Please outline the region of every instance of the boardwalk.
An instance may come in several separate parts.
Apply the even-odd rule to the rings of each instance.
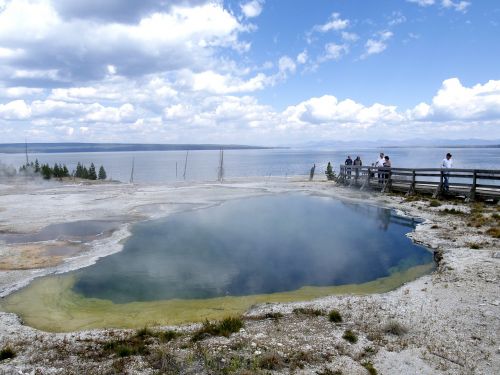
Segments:
[[[350,166],[341,165],[338,181],[344,184],[359,188],[363,190],[374,189],[384,192],[397,191],[411,195],[416,193],[431,194],[436,198],[447,196],[463,197],[468,201],[492,199],[497,202],[500,198],[500,170],[470,169],[413,168],[386,168]],[[445,179],[449,178],[449,190],[445,189]]]

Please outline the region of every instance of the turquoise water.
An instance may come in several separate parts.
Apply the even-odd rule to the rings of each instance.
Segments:
[[[263,294],[296,290],[304,286],[329,286],[365,282],[389,275],[393,271],[432,262],[432,255],[425,249],[412,243],[405,235],[415,227],[415,221],[396,215],[388,209],[350,204],[328,198],[298,194],[283,194],[230,201],[215,207],[176,214],[166,218],[139,223],[133,227],[132,234],[125,244],[123,251],[99,260],[95,265],[76,271],[74,290],[88,297],[96,297],[118,303],[175,299],[190,299]]]

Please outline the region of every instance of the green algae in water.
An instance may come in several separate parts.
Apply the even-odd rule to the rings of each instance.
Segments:
[[[227,316],[241,314],[253,305],[268,302],[282,302],[305,301],[328,295],[381,293],[389,291],[430,272],[434,268],[433,264],[417,266],[364,284],[347,285],[328,287],[305,287],[292,292],[236,297],[224,297],[205,299],[179,300],[181,299],[116,304],[108,300],[88,298],[74,292],[72,288],[75,281],[75,275],[66,275],[47,277],[35,280],[29,287],[9,296],[0,303],[1,310],[19,314],[27,325],[50,332],[67,332],[97,328],[139,328],[149,325],[173,325],[194,322],[200,322],[206,319],[220,319]]]
[[[45,330],[66,331],[99,327],[139,327],[145,324],[176,324],[215,318],[242,312],[255,303],[305,300],[337,293],[371,293],[388,291],[429,271],[432,267],[432,256],[427,250],[414,244],[404,235],[416,225],[412,220],[394,215],[392,211],[381,208],[348,204],[331,199],[294,194],[242,199],[204,210],[192,211],[138,224],[133,229],[132,235],[125,244],[123,251],[100,260],[93,266],[65,275],[40,279],[24,290],[11,296],[2,304],[5,310],[19,313],[28,324]]]

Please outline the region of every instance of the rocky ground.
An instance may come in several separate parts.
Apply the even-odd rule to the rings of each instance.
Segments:
[[[439,263],[435,272],[385,294],[362,296],[330,296],[313,301],[255,306],[242,317],[203,325],[196,324],[179,327],[154,327],[138,330],[98,330],[61,334],[42,332],[26,326],[14,314],[0,313],[0,373],[15,374],[290,374],[497,374],[500,367],[500,250],[498,236],[500,207],[492,204],[466,204],[456,201],[438,202],[424,197],[408,198],[398,195],[358,192],[323,181],[308,182],[302,178],[233,180],[223,184],[180,184],[167,186],[50,184],[0,185],[0,228],[4,231],[35,231],[51,223],[87,219],[125,218],[123,226],[109,237],[98,240],[82,253],[41,269],[17,269],[0,271],[0,288],[4,295],[25,284],[35,276],[80,267],[120,248],[120,241],[128,235],[127,226],[134,221],[161,216],[189,208],[201,208],[239,197],[290,191],[301,191],[395,208],[403,214],[420,218],[424,220],[410,236],[436,253]],[[13,247],[0,243],[0,256],[12,255]]]

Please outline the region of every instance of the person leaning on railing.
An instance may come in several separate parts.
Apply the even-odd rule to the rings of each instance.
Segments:
[[[361,167],[362,165],[362,161],[360,157],[361,156],[357,156],[353,163],[354,166]],[[360,168],[356,168],[355,170],[356,178],[357,179],[359,178],[359,174]]]

